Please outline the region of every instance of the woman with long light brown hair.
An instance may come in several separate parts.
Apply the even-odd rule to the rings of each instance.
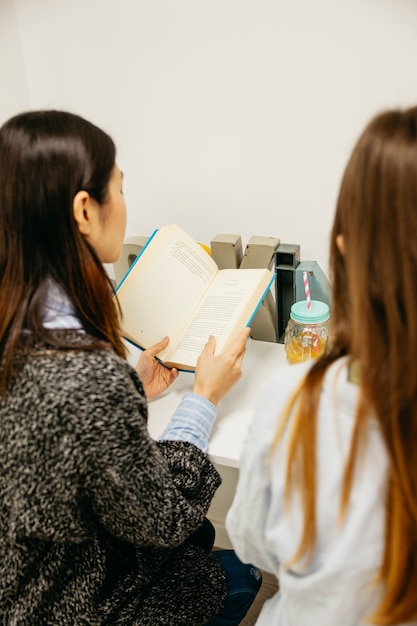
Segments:
[[[417,107],[380,113],[368,124],[354,148],[342,180],[331,237],[330,265],[333,288],[332,339],[326,355],[312,365],[294,365],[275,373],[265,389],[244,448],[238,490],[227,520],[227,527],[239,557],[277,575],[281,591],[266,604],[258,620],[259,625],[319,626],[417,623],[417,281]]]

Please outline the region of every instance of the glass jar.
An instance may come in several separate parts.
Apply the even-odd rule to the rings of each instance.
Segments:
[[[317,358],[322,355],[326,347],[329,332],[330,314],[329,307],[326,303],[314,300],[311,300],[311,309],[308,308],[307,300],[303,300],[295,303],[291,306],[290,317],[285,331],[284,340],[284,347],[287,359],[291,363],[297,363]]]

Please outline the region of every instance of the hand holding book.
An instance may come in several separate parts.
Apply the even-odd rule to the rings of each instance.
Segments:
[[[242,374],[241,369],[245,352],[246,342],[248,338],[250,329],[246,327],[239,335],[237,339],[228,350],[223,352],[219,355],[215,355],[215,349],[216,343],[214,337],[210,338],[198,359],[195,374],[195,382],[193,391],[206,398],[216,405],[240,379]]]
[[[152,398],[158,395],[167,389],[178,376],[179,372],[176,368],[168,368],[155,358],[158,354],[168,346],[170,338],[166,337],[160,342],[142,352],[135,368],[144,388],[147,398]]]

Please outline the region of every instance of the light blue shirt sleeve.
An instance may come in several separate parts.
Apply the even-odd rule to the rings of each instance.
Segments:
[[[189,392],[184,395],[179,405],[165,429],[157,440],[185,441],[193,444],[204,452],[208,451],[208,441],[217,413],[217,407],[205,398],[197,394]]]

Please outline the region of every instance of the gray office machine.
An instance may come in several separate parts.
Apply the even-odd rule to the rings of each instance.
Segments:
[[[118,285],[128,271],[138,255],[146,244],[149,238],[145,236],[134,236],[125,240],[123,244],[121,254],[119,260],[113,264],[116,285]]]

